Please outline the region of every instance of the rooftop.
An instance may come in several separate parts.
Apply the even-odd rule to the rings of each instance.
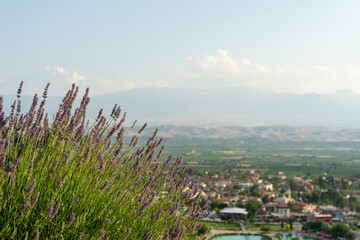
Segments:
[[[234,207],[232,208],[225,208],[221,210],[220,209],[220,213],[238,214],[240,214],[247,215],[248,213],[245,208],[240,208]]]

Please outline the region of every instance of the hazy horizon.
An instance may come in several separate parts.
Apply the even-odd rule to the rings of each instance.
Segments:
[[[354,128],[360,128],[360,103],[360,95],[348,90],[342,90],[329,94],[303,94],[281,93],[257,90],[245,87],[236,87],[238,88],[206,89],[164,88],[137,88],[124,92],[110,93],[99,96],[92,96],[87,114],[88,119],[95,119],[100,108],[103,108],[106,115],[110,114],[112,108],[115,103],[128,113],[127,117],[130,122],[136,120],[158,125],[166,124],[173,125],[192,125],[208,127],[235,126],[271,126],[275,125],[290,126],[302,126]],[[63,96],[48,96],[46,109],[50,115],[55,114]],[[16,94],[5,95],[4,102],[6,112],[10,112],[10,106],[16,98]],[[29,108],[32,101],[32,96],[24,94],[21,99],[24,111]],[[81,92],[78,97],[77,104],[81,98]],[[41,92],[37,93],[41,96]]]

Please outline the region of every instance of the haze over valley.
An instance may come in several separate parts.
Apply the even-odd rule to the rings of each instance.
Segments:
[[[360,95],[348,90],[342,90],[329,94],[310,94],[278,93],[267,91],[261,91],[243,87],[238,88],[203,89],[159,88],[149,88],[133,89],[125,92],[111,93],[91,97],[87,115],[91,119],[95,119],[100,108],[103,108],[105,113],[110,113],[114,103],[118,103],[124,111],[128,112],[127,117],[128,121],[138,120],[156,125],[166,124],[171,125],[191,125],[203,127],[232,126],[269,126],[273,125],[292,126],[330,127],[345,128],[360,128]],[[56,112],[61,101],[61,97],[49,96],[46,108],[51,115]],[[4,104],[9,112],[9,107],[15,99],[16,95],[4,95]],[[22,101],[24,110],[28,109],[33,97],[24,95]]]

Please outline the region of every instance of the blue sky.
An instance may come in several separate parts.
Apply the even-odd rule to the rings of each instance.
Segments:
[[[24,92],[30,94],[41,91],[46,82],[51,82],[50,95],[62,95],[74,82],[83,88],[89,86],[93,95],[99,95],[111,92],[124,91],[138,87],[227,88],[244,86],[267,91],[305,93],[309,92],[326,93],[342,89],[350,89],[360,94],[360,1],[335,1],[331,0],[315,1],[267,1],[209,1],[91,1],[1,1],[0,14],[0,94],[15,93],[17,86],[21,80],[25,81]]]

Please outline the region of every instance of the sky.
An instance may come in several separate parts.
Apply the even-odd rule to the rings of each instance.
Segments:
[[[360,94],[360,2],[355,0],[336,1],[332,0],[282,0],[214,1],[210,0],[152,1],[90,1],[66,1],[10,1],[0,0],[0,94],[15,94],[19,81],[24,81],[24,94],[31,94],[42,91],[47,82],[51,83],[49,95],[63,95],[73,82],[83,89],[90,87],[91,95],[101,95],[113,92],[126,91],[136,88],[225,88],[246,87],[266,91],[300,93],[328,93],[343,89],[349,89]]]

